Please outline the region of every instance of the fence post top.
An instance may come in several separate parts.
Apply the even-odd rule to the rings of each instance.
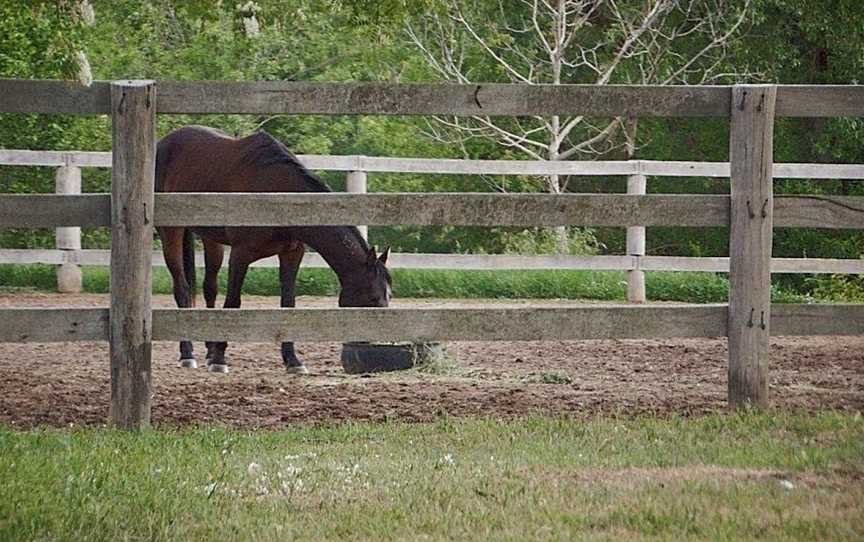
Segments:
[[[146,80],[121,80],[111,81],[111,86],[130,87],[142,87],[146,86],[155,85],[155,80],[144,79]]]
[[[775,89],[779,86],[776,84],[733,84],[733,89],[745,88],[746,89],[752,88],[753,89],[770,89],[774,88]]]

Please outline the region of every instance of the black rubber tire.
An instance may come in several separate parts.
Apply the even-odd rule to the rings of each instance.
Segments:
[[[412,368],[425,362],[425,357],[430,350],[430,344],[439,349],[437,343],[426,343],[414,344],[410,343],[390,344],[380,344],[355,342],[353,343],[344,343],[341,356],[343,368],[347,374],[357,374],[403,370]]]

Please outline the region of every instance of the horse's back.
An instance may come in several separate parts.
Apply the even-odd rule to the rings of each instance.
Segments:
[[[237,140],[218,130],[201,126],[186,126],[171,133],[160,140],[157,145],[156,164],[156,190],[169,192],[174,191],[230,191],[230,172],[238,161]]]
[[[289,150],[280,142],[265,132],[258,132],[242,138],[234,138],[218,130],[201,126],[188,126],[179,129],[164,137],[157,145],[156,170],[156,190],[168,192],[266,192],[285,191],[290,192],[329,191],[325,184],[309,173]]]

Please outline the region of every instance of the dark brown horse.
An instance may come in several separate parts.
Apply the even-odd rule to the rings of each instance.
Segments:
[[[301,227],[158,227],[165,260],[173,279],[173,291],[178,307],[194,307],[195,274],[193,232],[203,240],[205,254],[204,296],[207,307],[214,308],[217,291],[217,276],[222,263],[225,244],[230,246],[228,287],[224,307],[237,309],[241,303],[241,289],[249,264],[263,258],[278,255],[282,307],[295,307],[295,280],[306,245],[317,251],[337,274],[340,284],[339,307],[387,307],[391,296],[390,277],[385,266],[389,249],[378,258],[354,226]],[[217,130],[198,126],[188,126],[174,132],[160,140],[157,147],[155,188],[157,192],[330,192],[329,187],[307,170],[284,145],[265,132],[259,132],[244,138],[233,138]],[[225,358],[226,342],[207,342],[207,366],[213,372],[226,372]],[[306,369],[296,355],[293,343],[282,343],[282,358],[288,372],[305,373]],[[196,367],[191,341],[181,341],[180,346],[180,364],[187,367]]]

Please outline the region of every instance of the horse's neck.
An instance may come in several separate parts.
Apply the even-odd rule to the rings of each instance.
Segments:
[[[352,226],[301,227],[302,232],[298,236],[306,244],[318,252],[338,276],[342,285],[364,270],[367,259],[368,246],[356,228]]]

